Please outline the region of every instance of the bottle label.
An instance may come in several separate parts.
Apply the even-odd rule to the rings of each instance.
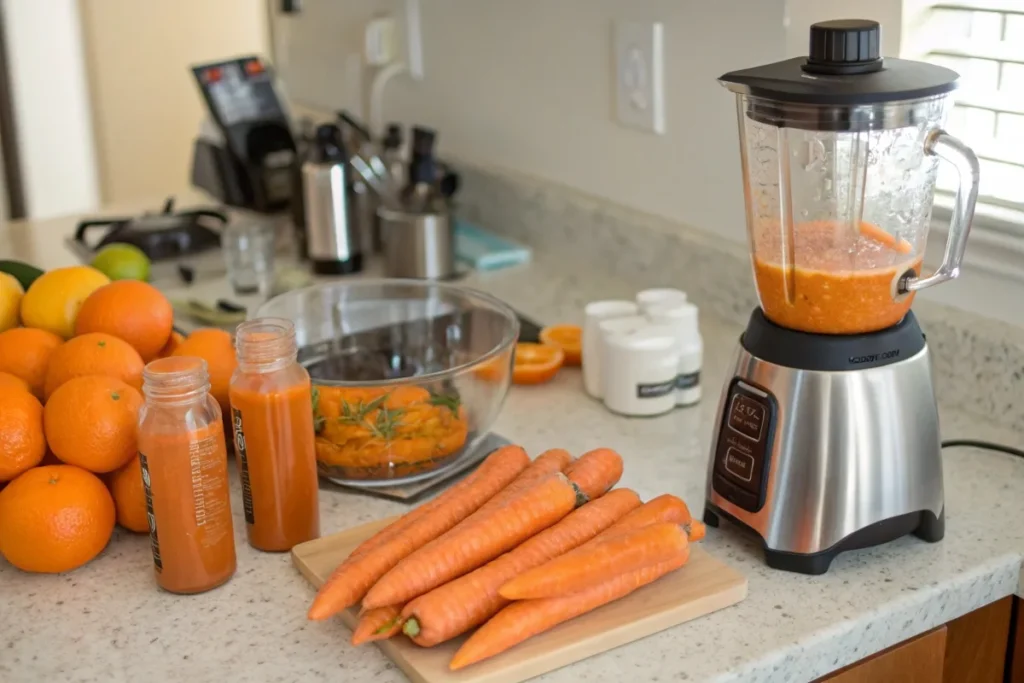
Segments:
[[[243,427],[243,421],[241,411],[233,408],[233,428],[236,451],[239,459],[240,478],[242,487],[244,514],[247,524],[254,524],[254,511],[247,458],[247,453]]]
[[[151,547],[155,567],[158,572],[162,571],[163,565],[160,553],[156,519],[154,514],[153,501],[151,489],[151,480],[149,471],[147,458],[143,453],[139,452],[147,515],[148,524],[150,533]]]
[[[679,390],[690,389],[699,386],[700,382],[700,370],[694,372],[678,375],[675,380],[675,388]]]
[[[663,397],[673,392],[676,388],[676,380],[672,379],[664,382],[649,384],[638,384],[636,389],[637,393],[637,398],[644,399]]]

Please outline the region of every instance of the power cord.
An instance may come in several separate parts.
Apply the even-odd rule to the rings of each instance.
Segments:
[[[980,440],[966,439],[952,439],[940,442],[942,448],[968,447],[989,450],[1006,454],[1021,458],[1024,458],[1024,450],[1000,444]]]

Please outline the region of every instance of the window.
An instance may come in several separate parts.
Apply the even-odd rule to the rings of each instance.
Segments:
[[[1024,0],[961,0],[953,2],[931,2],[910,0],[906,3],[921,5],[919,12],[905,14],[904,53],[908,58],[921,59],[953,69],[961,75],[960,89],[954,94],[955,105],[946,128],[976,150],[981,165],[980,201],[996,211],[1013,216],[1009,219],[1018,234],[1024,232]],[[956,188],[955,173],[948,164],[941,164],[939,188],[950,192]]]

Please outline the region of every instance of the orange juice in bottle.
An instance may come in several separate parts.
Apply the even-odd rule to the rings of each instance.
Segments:
[[[286,319],[264,318],[241,323],[235,332],[238,366],[232,378],[229,391],[235,450],[242,482],[243,502],[249,543],[257,549],[267,551],[287,551],[297,544],[319,537],[320,532],[317,471],[310,376],[298,362],[294,326]]]
[[[225,441],[220,410],[217,403],[209,394],[210,383],[205,360],[182,356],[154,360],[146,366],[143,375],[144,404],[139,417],[138,444],[148,515],[155,572],[158,586],[175,593],[200,593],[225,583],[237,569],[230,502]]]

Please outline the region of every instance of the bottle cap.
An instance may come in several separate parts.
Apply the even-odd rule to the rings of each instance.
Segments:
[[[699,310],[697,306],[689,302],[679,302],[675,303],[663,303],[650,307],[645,314],[652,323],[672,326],[677,332],[681,341],[699,336]]]
[[[639,292],[636,296],[636,301],[642,313],[646,311],[649,307],[665,303],[681,303],[687,301],[687,297],[686,293],[680,290],[672,288],[651,288]]]

